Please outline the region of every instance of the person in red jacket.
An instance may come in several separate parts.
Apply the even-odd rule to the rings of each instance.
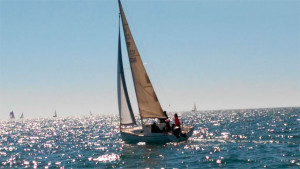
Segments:
[[[181,127],[180,126],[181,124],[178,118],[178,115],[176,114],[174,114],[174,121],[175,123],[172,129],[173,130],[173,134],[178,138],[180,137],[181,133]]]
[[[178,118],[178,116],[175,112],[174,116],[175,126],[176,126],[180,127],[181,124]]]

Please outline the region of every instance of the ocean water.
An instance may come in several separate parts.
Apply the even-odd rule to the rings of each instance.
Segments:
[[[195,126],[194,134],[188,141],[179,143],[169,143],[161,145],[151,145],[143,143],[133,144],[125,144],[120,137],[118,126],[118,116],[97,116],[48,119],[29,119],[22,121],[0,121],[0,168],[115,168],[245,168],[300,168],[300,108],[275,108],[272,109],[230,110],[220,111],[207,111],[179,113],[183,124]]]

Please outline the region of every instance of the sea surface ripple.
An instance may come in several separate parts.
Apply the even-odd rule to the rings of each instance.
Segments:
[[[42,119],[32,119],[12,121],[0,121],[0,168],[124,168],[300,168],[300,108],[273,108],[271,109],[229,110],[217,111],[179,112],[183,124],[195,126],[194,134],[187,142],[175,143],[169,143],[162,145],[154,145],[142,143],[134,144],[127,144],[122,141],[119,132],[119,119],[118,115]]]

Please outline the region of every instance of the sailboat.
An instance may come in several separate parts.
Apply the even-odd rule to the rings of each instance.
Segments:
[[[153,132],[152,128],[152,124],[147,124],[146,121],[150,119],[158,119],[163,120],[168,119],[167,114],[163,110],[157,97],[154,89],[146,71],[132,35],[120,0],[118,0],[120,13],[119,20],[118,54],[118,62],[117,66],[118,71],[117,73],[118,103],[120,119],[120,131],[122,139],[126,142],[145,142],[162,143],[174,141],[183,141],[188,139],[192,134],[193,130],[193,126],[181,126],[182,136],[179,137],[174,135],[172,131],[166,132]],[[136,120],[134,116],[127,89],[124,72],[123,65],[121,48],[120,27],[120,20],[122,21],[122,25],[127,48],[128,55],[131,69],[131,73],[133,78],[133,82],[138,105],[139,113],[141,120],[141,126],[137,126]],[[162,124],[158,124],[158,127],[164,126],[162,121]]]
[[[23,119],[24,118],[23,111],[20,117],[20,119]]]
[[[192,112],[197,112],[196,104],[194,104],[194,106],[192,110]]]
[[[15,116],[13,111],[11,111],[10,114],[10,118],[11,120],[16,118],[15,117]]]
[[[53,116],[53,117],[57,117],[57,113],[55,109],[55,112]]]

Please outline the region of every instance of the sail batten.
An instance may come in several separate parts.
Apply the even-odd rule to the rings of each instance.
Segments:
[[[155,92],[151,82],[146,71],[139,53],[132,35],[125,15],[121,4],[120,0],[119,1],[119,5],[122,22],[124,35],[126,42],[127,50],[130,63],[131,70],[136,94],[139,110],[141,118],[166,118],[166,115],[164,114],[159,101],[158,100]]]

